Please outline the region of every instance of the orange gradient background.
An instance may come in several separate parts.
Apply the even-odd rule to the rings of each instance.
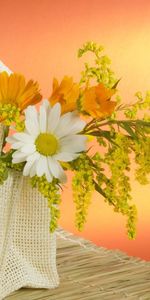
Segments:
[[[28,79],[33,78],[39,81],[43,95],[47,97],[51,91],[52,79],[55,75],[60,80],[65,74],[74,76],[75,80],[79,80],[80,72],[83,66],[83,61],[76,58],[77,50],[85,41],[92,40],[98,42],[105,46],[106,52],[111,58],[113,67],[118,77],[122,78],[119,87],[124,102],[133,101],[135,91],[139,90],[144,91],[150,88],[150,0],[134,1],[126,0],[127,1],[78,0],[74,1],[70,0],[55,1],[47,0],[28,0],[24,1],[16,0],[0,0],[0,59],[14,71],[23,73]],[[118,214],[113,212],[112,208],[108,206],[98,194],[94,194],[88,217],[88,221],[83,232],[79,234],[74,226],[74,208],[70,185],[70,181],[71,177],[69,175],[69,181],[63,192],[62,213],[60,224],[62,227],[88,239],[99,245],[104,247],[123,250],[130,255],[134,255],[149,260],[150,258],[150,185],[142,186],[135,181],[133,176],[131,176],[133,201],[137,204],[138,214],[137,237],[135,241],[129,241],[126,235],[125,228],[125,219]]]

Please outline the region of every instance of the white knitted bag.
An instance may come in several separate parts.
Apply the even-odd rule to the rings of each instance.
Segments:
[[[59,283],[59,279],[56,267],[56,238],[55,233],[51,234],[49,231],[50,216],[50,212],[47,204],[47,200],[38,192],[37,188],[32,188],[28,177],[23,177],[19,172],[11,170],[4,184],[0,186],[0,300],[4,299],[8,295],[14,291],[22,287],[41,288],[53,288],[57,287]],[[2,145],[3,133],[3,126],[0,124],[0,150]]]

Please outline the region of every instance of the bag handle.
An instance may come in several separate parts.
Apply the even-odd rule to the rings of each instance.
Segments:
[[[5,71],[10,75],[12,73],[13,73],[0,59],[0,73]]]

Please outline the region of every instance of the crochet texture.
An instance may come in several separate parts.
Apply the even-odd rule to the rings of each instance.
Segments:
[[[7,296],[12,292],[22,287],[43,288],[54,288],[58,286],[59,280],[56,265],[56,238],[55,233],[51,234],[49,231],[50,215],[49,209],[47,205],[47,200],[39,193],[37,189],[31,187],[28,177],[24,177],[18,172],[11,170],[8,178],[0,188],[0,300]],[[4,136],[1,131],[0,137]]]

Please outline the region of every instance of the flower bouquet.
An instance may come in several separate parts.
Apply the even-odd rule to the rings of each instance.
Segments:
[[[24,76],[17,73],[13,73],[1,63],[0,84],[0,181],[1,185],[0,200],[0,258],[1,262],[0,277],[0,289],[1,299],[15,290],[23,286],[30,287],[55,288],[59,283],[56,267],[56,255],[55,232],[60,214],[59,207],[61,200],[61,190],[67,181],[67,170],[73,172],[72,186],[73,192],[73,197],[76,207],[76,225],[79,230],[83,230],[91,200],[92,193],[96,191],[103,196],[105,202],[112,206],[115,212],[119,212],[127,217],[127,231],[129,239],[134,239],[136,235],[136,229],[137,211],[135,205],[131,201],[131,189],[129,177],[132,161],[136,162],[135,177],[141,184],[147,184],[150,171],[150,116],[148,112],[150,105],[150,92],[147,92],[144,98],[140,92],[135,93],[135,102],[127,104],[121,103],[121,98],[118,92],[119,80],[111,69],[110,60],[107,56],[102,55],[103,48],[92,42],[88,42],[77,52],[80,58],[90,51],[94,58],[93,66],[86,63],[79,82],[75,84],[71,77],[65,76],[59,85],[57,79],[53,79],[53,88],[52,93],[48,98],[43,100],[37,83],[31,80],[26,83]]]

